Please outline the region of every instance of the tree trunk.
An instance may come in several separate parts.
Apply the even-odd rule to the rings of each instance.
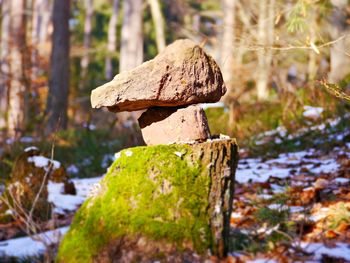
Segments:
[[[227,91],[223,99],[226,100],[229,96],[232,90],[233,86],[234,62],[235,40],[235,16],[236,0],[224,0],[222,8],[223,8],[223,31],[221,51],[222,51],[221,56],[221,64],[222,72],[225,83],[227,87]]]
[[[41,17],[40,10],[40,0],[33,0],[32,3],[32,18],[31,39],[31,44],[32,48],[31,57],[31,63],[32,67],[31,72],[31,78],[32,80],[37,78],[38,74],[39,66],[38,68],[39,56],[38,50],[39,36],[39,25]]]
[[[25,110],[26,96],[25,75],[26,59],[25,61],[26,51],[26,32],[25,13],[24,13],[26,1],[24,0],[11,0],[11,9],[10,42],[11,47],[10,50],[10,69],[11,73],[10,80],[9,98],[8,115],[8,131],[10,136],[17,138],[23,133],[25,126]]]
[[[88,71],[89,61],[89,54],[91,46],[91,33],[92,27],[93,7],[93,0],[84,0],[85,6],[85,12],[84,33],[84,37],[83,44],[84,52],[83,56],[81,60],[81,74],[80,89],[84,88],[86,84],[86,79]]]
[[[348,52],[350,44],[350,40],[348,36],[333,44],[330,49],[330,66],[329,81],[332,83],[337,83],[343,79],[346,75],[350,73],[350,56],[345,52]],[[336,39],[342,36],[350,33],[350,27],[347,22],[347,13],[346,15],[347,0],[332,0],[333,7],[332,22],[333,26],[331,34],[333,39]]]
[[[53,26],[54,28],[52,40],[52,47],[50,67],[49,93],[48,95],[46,111],[48,119],[47,128],[47,132],[49,133],[61,128],[65,129],[67,126],[67,110],[68,104],[69,82],[69,50],[70,46],[69,41],[69,28],[70,6],[70,0],[55,0],[53,10]]]
[[[160,52],[164,50],[166,45],[165,36],[164,24],[164,20],[162,14],[161,7],[159,3],[159,0],[148,0],[148,2],[151,8],[152,17],[155,28],[156,34],[156,40],[158,52]]]
[[[123,15],[124,13],[121,35],[120,65],[119,69],[120,72],[131,69],[141,64],[143,60],[143,46],[142,23],[142,18],[143,0],[124,0],[123,9]]]
[[[10,80],[9,76],[10,72],[9,63],[9,45],[10,23],[10,0],[2,0],[1,10],[2,20],[1,27],[1,31],[0,54],[0,111],[0,129],[6,128],[7,124],[8,98],[9,86],[9,80]]]
[[[38,26],[39,42],[41,44],[45,43],[49,41],[50,31],[50,26],[52,14],[52,5],[49,0],[38,0],[36,1],[40,1],[40,9]]]
[[[263,100],[267,99],[268,95],[268,87],[269,77],[271,69],[272,55],[272,51],[270,48],[273,42],[274,32],[274,16],[275,0],[260,0],[259,3],[258,33],[257,36],[258,37],[257,42],[261,45],[262,49],[257,52],[258,62],[256,88],[257,86],[257,96],[259,100]]]
[[[238,153],[235,141],[227,139],[189,145],[185,144],[159,145],[126,149],[119,153],[118,159],[112,164],[103,180],[96,186],[96,190],[78,211],[68,232],[61,243],[56,262],[110,262],[117,258],[119,262],[153,262],[160,259],[158,255],[163,255],[161,260],[165,262],[204,262],[209,258],[208,251],[220,259],[226,256],[229,251],[230,223],[234,194],[235,172],[238,159]],[[197,253],[197,260],[192,254]]]
[[[113,70],[113,66],[112,61],[113,55],[116,51],[117,45],[117,27],[119,12],[119,0],[113,0],[113,9],[111,17],[109,22],[108,29],[108,38],[107,51],[108,51],[105,62],[105,77],[107,80],[111,80],[114,75]]]

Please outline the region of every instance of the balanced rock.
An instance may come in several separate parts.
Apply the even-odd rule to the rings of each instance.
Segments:
[[[225,93],[226,89],[219,66],[210,56],[206,54],[202,48],[190,40],[179,40],[171,44],[162,52],[153,59],[129,71],[125,71],[119,74],[111,81],[93,90],[91,96],[91,103],[93,108],[108,107],[109,110],[115,112],[140,110],[156,106],[169,107],[174,107],[205,102],[217,102]]]
[[[210,137],[209,127],[205,113],[201,107],[196,105],[192,105],[184,108],[175,108],[157,107],[151,108],[142,114],[138,120],[144,140],[147,145],[165,144],[174,143],[179,143],[195,141],[204,141]]]

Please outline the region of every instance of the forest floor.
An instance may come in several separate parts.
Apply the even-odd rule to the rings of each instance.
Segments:
[[[232,258],[239,262],[350,262],[350,129],[337,129],[341,119],[333,119],[327,123],[311,127],[288,136],[292,140],[296,143],[296,151],[277,154],[272,158],[267,156],[252,158],[246,157],[255,154],[243,149],[236,174],[236,184],[234,204],[234,211],[231,218],[232,234],[231,254]],[[262,134],[257,142],[259,148],[264,148],[264,144],[282,144],[281,139],[287,136],[282,128]],[[302,146],[305,136],[310,136],[310,132],[319,134],[313,142],[316,147],[299,150]],[[348,123],[349,118],[342,120]]]
[[[231,221],[232,230],[230,262],[350,262],[350,131],[348,127],[350,116],[348,115],[342,118],[330,119],[323,123],[299,130],[290,135],[283,127],[257,135],[253,146],[240,150],[240,159],[236,174],[236,183],[234,205]],[[78,207],[83,203],[93,185],[99,181],[101,177],[73,179],[78,195],[61,195],[62,184],[48,183],[49,199],[53,204],[56,217],[61,222],[56,230],[50,230],[32,237],[24,237],[12,238],[7,232],[9,239],[0,241],[0,258],[19,257],[25,259],[43,254],[48,245],[57,243],[62,235],[67,231],[69,223]],[[78,167],[71,166],[71,173],[78,173]]]

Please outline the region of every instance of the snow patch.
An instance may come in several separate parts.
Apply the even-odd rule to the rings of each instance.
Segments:
[[[181,152],[177,151],[173,153],[175,154],[175,155],[181,158],[183,154]]]
[[[114,160],[116,160],[120,158],[121,156],[121,152],[118,152],[114,154]]]
[[[129,150],[127,150],[126,152],[125,150],[125,154],[127,157],[131,157],[133,154],[133,152]]]
[[[12,256],[20,258],[31,256],[39,255],[44,253],[46,249],[44,244],[58,244],[64,234],[68,231],[69,227],[63,227],[58,229],[51,231],[44,232],[33,236],[33,238],[29,237],[25,237],[17,238],[0,242],[0,254],[2,257],[7,256]]]
[[[79,169],[76,165],[72,164],[67,167],[67,172],[70,174],[77,174],[79,173]]]
[[[306,106],[308,105],[304,106],[304,110],[303,115],[305,118],[316,119],[320,118],[322,113],[325,110],[321,107]]]
[[[36,167],[42,168],[46,168],[48,167],[51,162],[53,166],[53,169],[57,169],[60,168],[61,165],[60,162],[54,160],[50,160],[50,159],[43,156],[31,156],[33,157],[28,157],[27,160],[29,162],[33,162]]]
[[[65,212],[66,211],[75,211],[78,207],[80,205],[84,202],[85,198],[86,197],[75,195],[68,195],[63,193],[64,191],[64,184],[62,183],[57,183],[50,181],[49,181],[47,186],[48,190],[48,201],[52,203],[53,203],[55,212],[61,214]]]
[[[64,183],[56,183],[49,180],[47,188],[48,190],[48,198],[49,202],[52,202],[54,206],[54,210],[56,213],[63,214],[67,211],[75,211],[85,200],[88,196],[91,188],[100,181],[102,177],[95,177],[97,178],[76,179],[72,179],[76,189],[76,195],[70,195],[64,194]]]
[[[26,148],[25,147],[24,152],[34,151],[38,151],[39,149],[38,148],[34,146],[31,146]]]
[[[345,243],[336,243],[334,246],[328,247],[321,243],[311,243],[301,242],[301,247],[305,250],[310,253],[314,253],[315,257],[316,260],[320,260],[324,254],[329,256],[336,257],[347,260],[350,260],[350,248],[349,244]]]

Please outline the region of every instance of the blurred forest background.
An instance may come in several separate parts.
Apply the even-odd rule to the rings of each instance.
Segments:
[[[117,114],[91,109],[89,96],[92,89],[112,79],[118,72],[130,69],[155,56],[168,44],[178,38],[189,38],[200,44],[219,62],[228,90],[222,103],[206,109],[212,133],[225,133],[238,138],[241,146],[247,146],[258,133],[281,126],[286,127],[288,131],[300,128],[315,120],[305,120],[302,115],[305,104],[324,108],[322,118],[339,116],[350,110],[347,102],[350,86],[350,2],[346,0],[218,0],[0,0],[1,11],[0,78],[0,125],[1,135],[0,168],[5,173],[9,173],[15,156],[25,144],[35,144],[49,152],[53,134],[56,139],[56,157],[67,165],[73,162],[79,165],[81,176],[95,176],[101,173],[101,163],[105,153],[114,152],[121,148],[142,143],[142,139],[131,114]]]

